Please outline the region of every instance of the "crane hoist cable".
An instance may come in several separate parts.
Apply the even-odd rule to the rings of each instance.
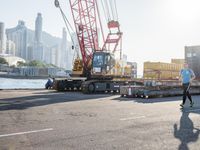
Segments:
[[[95,3],[97,9],[97,13],[99,17],[98,17],[101,31],[102,36],[103,40],[103,43],[105,43],[104,31],[102,25],[101,20],[101,16],[99,10],[99,6],[98,8],[99,5],[97,1]],[[104,12],[105,14],[104,18],[105,16],[105,21],[108,21],[106,17],[106,13]],[[101,1],[102,3],[102,0]],[[105,10],[104,9],[104,11],[105,11]]]
[[[105,16],[108,18],[106,19],[108,22],[112,20],[118,21],[118,14],[116,4],[116,0],[105,0],[103,1],[101,0],[101,4],[104,11]]]
[[[109,4],[112,16],[112,20],[115,20],[115,14],[113,6],[113,3],[112,2],[114,1],[110,0],[109,1],[110,6]]]
[[[107,0],[104,0],[105,7],[108,15],[108,19],[110,22],[111,18],[109,7]]]
[[[116,20],[118,21],[118,14],[117,7],[116,0],[114,0],[114,4],[116,16]]]
[[[71,25],[63,11],[62,8],[61,8],[58,0],[55,0],[55,5],[58,9],[59,8],[60,11],[64,21],[66,27],[70,35],[71,40],[74,46],[74,41],[71,34],[70,30],[71,29],[72,32],[75,33]],[[70,29],[68,28],[70,27]]]
[[[101,0],[102,10],[103,8],[105,20],[108,22],[109,21],[109,17],[107,15],[106,9],[102,0]]]
[[[72,49],[76,49],[75,50],[77,54],[78,59],[80,56],[79,57],[78,47],[77,49],[74,41],[74,40],[70,31],[70,28],[72,32],[75,33],[72,27],[72,26],[64,13],[62,9],[58,0],[54,0],[56,1],[54,3],[57,8],[59,8],[60,11],[64,21],[66,27],[71,39],[72,43]],[[74,61],[75,55],[75,54],[74,52],[73,59]]]

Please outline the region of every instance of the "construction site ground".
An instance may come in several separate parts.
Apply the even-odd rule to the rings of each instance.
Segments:
[[[199,150],[200,146],[200,96],[193,96],[194,102],[194,108],[189,107],[188,100],[185,107],[182,111],[179,105],[181,102],[181,97],[175,97],[148,99],[126,98],[122,98],[118,95],[98,94],[90,95],[74,92],[59,92],[44,90],[0,90],[0,150],[59,150],[110,150],[114,149],[119,150],[173,150]]]

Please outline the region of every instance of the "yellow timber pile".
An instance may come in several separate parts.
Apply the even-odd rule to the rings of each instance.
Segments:
[[[80,58],[76,58],[74,62],[73,69],[73,73],[72,74],[76,76],[76,75],[79,76],[82,74],[83,74],[83,63],[81,59]]]
[[[171,63],[180,64],[184,64],[185,60],[186,59],[171,59]]]
[[[114,67],[113,69],[112,67],[111,73],[112,75],[119,76],[131,76],[132,66],[127,64],[128,63],[122,60],[116,60]]]
[[[144,79],[148,79],[163,80],[173,80],[178,79],[180,71],[183,67],[183,63],[185,62],[180,59],[172,59],[172,63],[156,62],[144,62],[144,72],[143,70]]]

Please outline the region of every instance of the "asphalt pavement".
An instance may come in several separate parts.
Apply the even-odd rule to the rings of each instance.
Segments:
[[[200,141],[199,137],[200,131],[200,96],[192,96],[195,103],[193,108],[189,107],[188,100],[184,109],[180,110],[181,97],[158,98],[150,99],[128,98],[122,98],[118,95],[104,94],[93,94],[87,95],[75,92],[59,92],[44,90],[2,90],[0,93],[0,150],[114,150],[189,150],[200,150]]]

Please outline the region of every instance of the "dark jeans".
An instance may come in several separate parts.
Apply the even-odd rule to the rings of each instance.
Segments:
[[[192,98],[189,92],[190,87],[190,83],[186,83],[182,85],[183,87],[183,104],[184,106],[187,96],[189,99],[191,104],[192,102]]]

